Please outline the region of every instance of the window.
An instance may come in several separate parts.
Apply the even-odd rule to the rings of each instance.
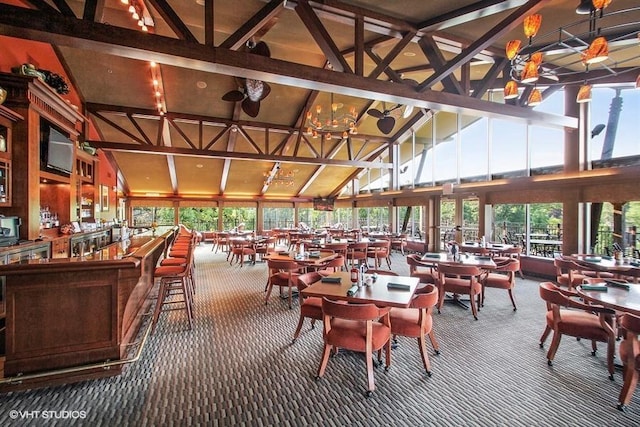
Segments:
[[[231,230],[237,228],[240,224],[244,224],[244,229],[248,231],[251,230],[256,230],[256,208],[238,207],[226,207],[222,209],[223,221],[223,230]]]
[[[174,208],[164,207],[133,207],[133,227],[150,227],[155,222],[157,226],[174,226]]]
[[[187,228],[200,231],[206,231],[217,230],[218,226],[218,207],[204,207],[200,208],[196,207],[181,207],[178,212],[179,218],[179,223],[184,224]]]
[[[358,208],[358,219],[360,228],[366,231],[389,231],[389,209],[386,207],[376,207],[372,208]]]
[[[526,176],[527,172],[526,140],[527,136],[527,126],[522,122],[510,120],[495,119],[491,121],[491,159],[490,170],[492,177],[497,178],[505,176]]]
[[[458,164],[457,145],[456,137],[457,135],[457,115],[452,113],[442,112],[438,112],[435,116],[435,136],[436,145],[434,157],[435,163],[434,178],[437,184],[450,181],[457,181]]]
[[[479,222],[479,201],[476,197],[471,199],[465,199],[462,201],[463,215],[463,221],[462,228],[463,232],[462,241],[475,241],[479,240],[478,232],[479,228],[478,226]]]
[[[294,208],[284,207],[286,208],[263,208],[263,230],[270,230],[276,228],[291,228],[295,227],[294,220]]]
[[[605,126],[598,135],[593,136],[591,142],[590,156],[592,161],[606,161],[617,158],[640,155],[640,143],[638,139],[640,132],[640,120],[638,120],[638,111],[640,111],[640,91],[634,89],[610,88],[596,88],[592,89],[592,100],[590,104],[590,112],[592,129],[596,129],[599,124]]]
[[[424,231],[422,230],[423,218],[423,206],[409,206],[407,207],[403,206],[397,208],[398,212],[397,217],[399,223],[397,227],[398,232],[405,233],[411,238],[423,240],[424,238]]]
[[[461,181],[486,181],[488,174],[488,127],[489,119],[461,115],[460,132],[461,147],[460,154],[460,175]]]

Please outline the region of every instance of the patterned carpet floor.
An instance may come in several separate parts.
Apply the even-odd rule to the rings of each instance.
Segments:
[[[361,355],[343,351],[330,360],[324,378],[314,381],[322,350],[322,329],[320,323],[312,330],[307,319],[297,343],[290,342],[298,319],[297,300],[292,311],[276,293],[265,306],[266,264],[229,266],[223,254],[212,252],[209,244],[197,248],[195,315],[194,330],[190,330],[183,310],[163,313],[154,334],[150,338],[138,363],[128,366],[120,376],[49,388],[0,395],[0,425],[120,425],[145,426],[236,425],[269,426],[333,425],[492,426],[627,426],[640,425],[640,391],[636,393],[624,414],[615,408],[622,381],[622,372],[617,370],[614,381],[608,380],[604,344],[600,344],[597,356],[591,356],[590,342],[564,338],[552,367],[546,366],[546,349],[540,349],[537,342],[544,327],[544,304],[538,296],[537,281],[518,278],[515,291],[519,309],[514,313],[506,291],[491,289],[476,322],[469,311],[454,305],[445,305],[441,314],[434,314],[434,326],[442,354],[430,353],[433,377],[424,375],[416,341],[400,337],[398,347],[392,351],[392,367],[387,373],[382,366],[375,370],[376,392],[367,399],[365,361]],[[36,411],[83,411],[85,417],[46,419]],[[392,267],[398,274],[409,274],[403,255],[393,254]]]

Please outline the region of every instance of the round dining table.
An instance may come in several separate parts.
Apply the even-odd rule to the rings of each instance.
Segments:
[[[610,284],[618,281],[603,280],[604,289],[600,290],[596,290],[584,289],[580,285],[576,289],[577,293],[586,300],[594,304],[598,304],[611,309],[619,313],[630,313],[640,317],[640,284],[629,283],[621,287]]]

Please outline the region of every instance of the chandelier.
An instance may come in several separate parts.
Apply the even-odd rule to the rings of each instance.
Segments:
[[[510,40],[505,47],[506,55],[510,62],[509,79],[504,88],[504,99],[513,99],[519,97],[518,84],[533,85],[527,102],[530,107],[541,103],[543,97],[536,85],[541,84],[547,86],[557,84],[582,83],[575,102],[589,102],[591,98],[591,82],[612,75],[619,74],[613,69],[635,60],[639,60],[640,56],[634,53],[622,55],[621,50],[637,48],[637,43],[632,40],[640,41],[640,34],[638,30],[638,14],[640,6],[605,14],[604,9],[611,4],[613,0],[583,0],[578,8],[577,13],[588,13],[589,17],[564,26],[540,38],[544,39],[557,34],[554,41],[546,45],[534,47],[532,42],[537,35],[542,22],[542,15],[534,14],[526,17],[523,23],[524,34],[528,39],[528,43],[525,47],[520,40]],[[619,61],[614,61],[609,56],[609,42],[622,42],[612,52],[618,52]],[[625,20],[625,23],[615,22],[608,28],[602,26],[606,18],[615,17]],[[589,79],[588,72],[597,68],[606,72]],[[605,35],[607,29],[616,31],[615,38],[608,41]],[[574,74],[583,76],[575,82],[568,82]],[[589,30],[580,32],[579,27],[587,25]],[[640,74],[636,80],[636,87],[640,86]],[[625,71],[640,70],[640,67],[630,68]],[[557,65],[545,60],[552,58]],[[545,83],[540,83],[541,78],[545,78]]]
[[[348,137],[351,134],[357,134],[357,129],[356,124],[358,115],[354,106],[350,107],[348,112],[342,112],[343,104],[334,102],[334,96],[331,92],[330,103],[330,108],[325,108],[319,104],[312,110],[307,111],[305,124],[306,130],[305,134],[309,135],[313,138],[317,138],[321,136],[328,140],[332,139],[334,135],[340,135],[343,139]]]
[[[273,185],[279,186],[290,187],[294,185],[294,180],[295,174],[298,170],[287,170],[281,169],[279,161],[272,170],[264,172],[263,174],[265,178],[264,181],[264,186],[268,186]]]

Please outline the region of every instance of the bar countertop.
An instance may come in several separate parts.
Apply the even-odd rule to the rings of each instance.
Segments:
[[[44,269],[53,272],[59,267],[65,270],[98,269],[105,268],[111,268],[117,265],[123,268],[137,268],[140,264],[140,260],[145,254],[154,249],[158,245],[164,245],[164,239],[160,239],[150,236],[136,236],[121,242],[116,242],[86,256],[66,258],[49,258],[25,260],[17,263],[0,265],[0,275],[23,274],[36,273]]]

